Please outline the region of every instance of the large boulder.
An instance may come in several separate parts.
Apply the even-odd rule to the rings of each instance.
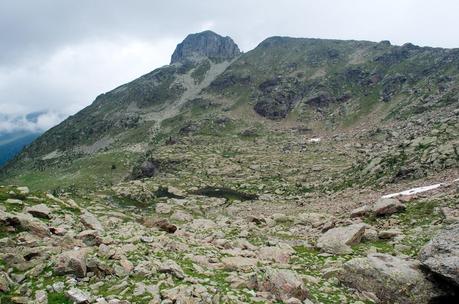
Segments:
[[[86,258],[87,260],[88,251],[84,249],[78,250],[71,250],[63,252],[58,258],[55,268],[56,273],[61,275],[68,274],[73,274],[78,277],[85,277],[87,271]]]
[[[450,282],[459,288],[459,224],[455,224],[444,229],[437,235],[424,247],[422,249],[419,254],[419,258],[423,266],[433,273]]]
[[[374,204],[373,209],[373,211],[375,215],[380,216],[389,215],[395,213],[396,213],[405,209],[405,205],[401,204],[399,200],[392,198],[381,198]]]
[[[277,269],[269,267],[263,269],[262,273],[257,276],[256,285],[258,291],[267,292],[271,293],[275,298],[276,300],[285,302],[290,301],[294,298],[303,301],[308,297],[308,292],[306,289],[302,280],[297,273],[286,269]]]
[[[374,253],[362,258],[355,258],[343,264],[343,269],[338,275],[339,279],[345,284],[362,292],[370,292],[376,295],[382,303],[419,304],[424,303],[428,303],[432,298],[437,297],[438,293],[432,283],[426,279],[424,275],[419,268],[417,262],[404,260],[400,258],[385,254]]]
[[[325,252],[335,254],[347,254],[352,252],[350,245],[358,244],[365,232],[366,224],[354,224],[349,226],[333,228],[329,230],[320,237],[317,242],[317,248],[318,248]]]

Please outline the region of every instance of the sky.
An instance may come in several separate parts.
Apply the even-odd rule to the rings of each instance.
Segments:
[[[176,46],[190,33],[212,30],[224,36],[230,36],[246,53],[267,37],[274,36],[368,40],[375,41],[388,40],[397,45],[409,42],[419,45],[452,48],[459,47],[459,17],[459,0],[290,0],[192,0],[171,0],[165,1],[138,0],[0,0],[0,134],[21,130],[44,131],[87,106],[99,95],[170,62],[170,57]]]

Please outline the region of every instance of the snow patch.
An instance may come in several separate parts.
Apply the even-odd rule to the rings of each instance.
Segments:
[[[382,198],[391,198],[399,196],[406,196],[424,192],[436,189],[446,185],[446,183],[440,183],[428,186],[418,187],[410,189],[400,192],[389,194],[382,196]],[[459,179],[455,179],[454,181],[453,179],[453,183],[459,181]]]

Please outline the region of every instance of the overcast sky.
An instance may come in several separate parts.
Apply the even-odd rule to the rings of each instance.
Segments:
[[[388,40],[395,44],[410,42],[422,46],[459,47],[459,35],[458,0],[295,0],[204,0],[170,0],[166,1],[128,0],[0,0],[0,133],[16,129],[46,129],[91,103],[97,95],[168,63],[175,47],[187,34],[209,29],[225,36],[231,36],[243,51],[250,50],[267,37],[277,35],[303,37],[369,40],[375,41]],[[40,112],[33,121],[26,120],[25,115],[34,112]]]

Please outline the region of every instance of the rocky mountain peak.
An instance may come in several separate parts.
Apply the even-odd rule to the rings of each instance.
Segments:
[[[241,53],[238,47],[230,37],[223,37],[211,31],[205,31],[200,33],[191,34],[186,37],[182,43],[178,44],[171,58],[171,64],[188,60],[193,60],[204,56],[213,59],[222,60],[231,59],[237,56]]]

